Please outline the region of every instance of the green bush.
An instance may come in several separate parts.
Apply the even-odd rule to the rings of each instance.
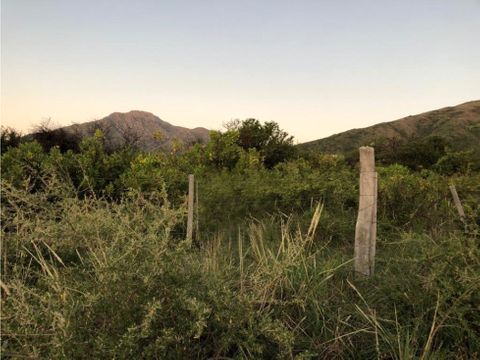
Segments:
[[[33,191],[38,191],[44,188],[42,182],[44,174],[44,164],[46,157],[41,146],[37,142],[22,143],[17,147],[13,148],[9,148],[7,152],[3,153],[1,158],[2,178],[7,180],[11,183],[20,188],[27,188]]]
[[[455,217],[453,210],[449,203],[451,197],[446,179],[431,171],[414,172],[400,165],[392,165],[378,169],[379,183],[378,205],[379,221],[398,229],[438,230],[442,228],[448,229],[449,225]]]
[[[280,214],[263,221],[254,220],[242,226],[234,238],[217,236],[195,248],[172,234],[177,223],[183,220],[185,208],[172,209],[165,192],[145,194],[131,192],[118,202],[73,197],[75,190],[50,178],[46,192],[32,193],[16,189],[7,183],[2,187],[3,263],[2,280],[9,292],[2,297],[2,355],[13,358],[187,358],[329,358],[333,359],[410,358],[476,358],[480,352],[479,328],[480,258],[477,238],[456,235],[440,238],[406,234],[396,241],[379,240],[375,275],[369,279],[358,278],[351,273],[351,248],[330,247],[328,242],[316,236],[324,219],[324,206],[315,206],[310,224],[300,224],[293,218]]]
[[[205,257],[189,250],[185,241],[174,240],[171,235],[172,229],[182,219],[183,209],[175,210],[170,207],[165,193],[146,197],[138,193],[132,193],[115,205],[104,200],[74,199],[65,195],[52,204],[48,199],[52,194],[27,194],[5,184],[3,197],[7,199],[2,217],[5,222],[4,233],[8,246],[2,249],[5,269],[2,275],[8,285],[10,294],[2,301],[2,314],[10,314],[2,324],[2,354],[13,357],[67,358],[167,358],[214,357],[222,354],[249,357],[260,357],[268,353],[288,351],[291,346],[287,328],[268,314],[261,311],[246,297],[239,297],[237,287],[221,273],[206,271]],[[12,210],[22,204],[21,213]]]

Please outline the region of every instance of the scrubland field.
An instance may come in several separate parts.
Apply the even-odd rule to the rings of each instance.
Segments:
[[[2,359],[33,359],[480,359],[480,163],[474,151],[454,151],[441,139],[435,138],[397,147],[377,146],[379,183],[377,256],[374,275],[368,278],[354,274],[352,261],[358,198],[358,166],[355,155],[344,156],[302,151],[293,146],[292,139],[273,123],[262,125],[251,120],[232,124],[226,132],[211,132],[209,143],[186,146],[176,142],[169,151],[142,152],[128,146],[112,151],[105,148],[102,132],[85,139],[71,151],[36,141],[17,141],[6,133],[1,159],[2,285]],[[195,174],[198,200],[195,215],[193,241],[186,240],[186,201],[188,174]],[[448,186],[454,183],[466,212],[465,224],[459,219]]]

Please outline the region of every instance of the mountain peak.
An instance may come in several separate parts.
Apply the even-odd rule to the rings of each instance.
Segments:
[[[207,142],[209,135],[209,130],[199,127],[192,129],[173,125],[161,119],[152,113],[139,110],[132,110],[126,113],[118,112],[114,112],[107,116],[101,119],[85,123],[72,125],[65,128],[66,131],[73,132],[82,136],[91,136],[98,128],[104,133],[107,144],[111,148],[118,148],[128,143],[142,150],[169,149],[172,145],[174,139],[179,140],[186,145],[201,142]],[[161,140],[157,135],[161,133]]]
[[[131,110],[127,112],[114,112],[107,116],[142,116],[153,117],[157,117],[157,116],[150,112],[141,110]]]

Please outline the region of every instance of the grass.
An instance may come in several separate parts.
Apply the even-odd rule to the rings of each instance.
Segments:
[[[33,193],[2,185],[2,355],[6,358],[83,359],[120,359],[141,358],[164,359],[243,359],[259,358],[298,359],[320,358],[331,359],[474,359],[480,357],[480,254],[477,237],[455,232],[437,237],[419,233],[401,233],[378,241],[376,274],[368,279],[355,276],[352,271],[352,247],[342,243],[335,245],[320,233],[326,209],[320,204],[312,207],[310,223],[305,224],[301,218],[280,213],[239,223],[235,231],[218,232],[190,246],[178,232],[183,223],[185,207],[173,208],[162,193],[131,193],[119,202],[75,197],[67,186],[50,179],[46,193]]]

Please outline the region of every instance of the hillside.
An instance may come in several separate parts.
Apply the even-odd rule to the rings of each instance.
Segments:
[[[109,145],[113,148],[117,148],[127,143],[143,150],[151,150],[161,148],[170,148],[174,139],[179,141],[184,144],[191,144],[199,142],[207,142],[209,135],[209,130],[201,127],[190,129],[184,127],[176,126],[162,120],[158,117],[151,113],[142,111],[132,111],[125,113],[115,112],[99,120],[78,124],[71,125],[63,128],[67,133],[76,135],[81,137],[93,135],[97,129],[102,130]]]
[[[359,129],[354,129],[325,138],[298,145],[300,149],[309,150],[317,150],[330,153],[349,152],[354,150],[363,145],[372,145],[377,144],[386,139],[396,138],[400,141],[425,138],[431,136],[444,136],[455,149],[475,149],[480,147],[480,100],[477,100],[450,107],[443,108],[407,117],[397,120]]]

